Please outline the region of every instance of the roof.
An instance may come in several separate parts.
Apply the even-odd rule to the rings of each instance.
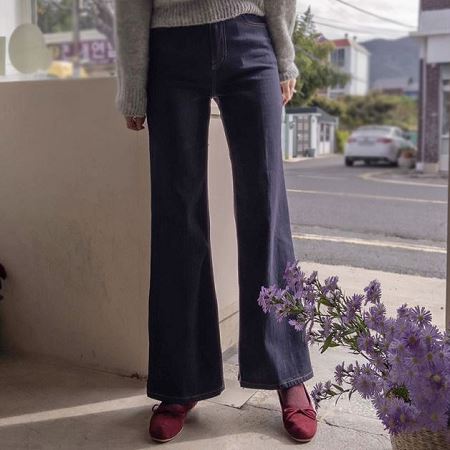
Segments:
[[[337,123],[338,118],[331,115],[319,107],[285,107],[285,114],[292,114],[319,115],[319,122],[330,122]]]
[[[346,37],[347,38],[340,39],[330,40],[335,46],[337,49],[342,48],[352,47],[360,51],[369,55],[370,55],[370,51],[365,47],[359,43],[356,39],[350,39]]]

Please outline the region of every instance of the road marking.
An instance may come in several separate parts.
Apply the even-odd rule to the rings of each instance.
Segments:
[[[372,172],[368,172],[358,175],[358,177],[367,181],[372,181],[386,183],[406,185],[422,186],[426,187],[443,188],[447,188],[447,185],[433,184],[429,183],[425,183],[410,181],[390,180],[375,178],[378,176],[387,173],[392,172],[388,170],[384,170],[382,171]]]
[[[336,196],[347,197],[363,198],[368,199],[381,200],[400,201],[417,203],[438,204],[447,205],[447,201],[433,200],[421,199],[417,199],[401,197],[396,197],[384,196],[365,194],[360,194],[340,192],[333,192],[310,190],[287,189],[288,192],[300,193],[307,194]]]
[[[292,237],[296,239],[325,241],[349,244],[369,246],[389,248],[418,251],[431,253],[446,254],[447,252],[445,248],[425,245],[387,241],[371,240],[366,240],[358,238],[347,238],[339,236],[331,236],[311,234],[293,234]]]
[[[348,178],[342,177],[327,176],[311,175],[297,175],[297,177],[307,178],[320,179],[325,179],[342,180],[348,180]]]

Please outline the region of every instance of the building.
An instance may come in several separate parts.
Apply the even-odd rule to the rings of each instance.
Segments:
[[[349,39],[346,34],[346,38],[331,41],[336,46],[331,55],[331,63],[342,71],[350,75],[350,79],[346,84],[328,88],[326,95],[330,98],[336,98],[345,95],[366,95],[369,90],[369,75],[370,53],[367,49],[356,41],[357,38]]]
[[[284,116],[282,134],[284,141],[284,158],[289,159],[301,156],[317,156],[334,153],[336,152],[336,131],[338,127],[338,118],[330,115],[318,107],[286,107]]]
[[[418,31],[411,34],[419,39],[421,44],[420,63],[420,72],[419,121],[418,127],[419,131],[417,165],[417,170],[425,172],[431,172],[448,171],[449,137],[449,119],[447,105],[450,100],[450,0],[421,0]]]
[[[372,87],[372,91],[379,92],[383,94],[390,95],[400,95],[409,97],[413,99],[417,99],[419,94],[419,84],[411,77],[400,77],[396,78],[387,78],[379,79],[374,82]]]

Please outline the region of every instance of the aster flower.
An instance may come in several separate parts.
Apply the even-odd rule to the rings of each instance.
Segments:
[[[427,310],[423,307],[415,306],[417,307],[411,308],[409,314],[409,318],[414,321],[419,325],[429,325],[431,322],[432,317],[431,312]]]
[[[398,318],[402,317],[406,317],[406,319],[409,315],[410,309],[409,309],[407,304],[402,304],[397,310],[397,316]]]
[[[382,385],[379,378],[377,374],[373,372],[372,373],[362,372],[353,377],[352,384],[362,397],[368,399],[372,397],[376,393],[380,392]]]
[[[347,373],[347,371],[345,369],[345,364],[343,361],[342,363],[336,366],[334,375],[335,379],[338,384],[338,385],[342,385],[343,381],[344,381],[344,377]]]
[[[381,301],[381,287],[378,280],[373,280],[364,290],[364,294],[356,293],[347,297],[340,289],[337,276],[328,277],[322,285],[315,271],[308,277],[295,262],[286,266],[284,276],[286,287],[262,287],[257,301],[264,311],[273,313],[279,321],[284,319],[298,331],[304,333],[309,344],[320,343],[322,352],[333,346],[343,346],[366,359],[365,365],[357,361],[346,365],[342,362],[335,369],[334,376],[335,384],[330,381],[317,383],[313,388],[312,396],[317,408],[321,401],[335,397],[339,399],[343,393],[348,393],[350,399],[353,392],[358,392],[362,397],[370,400],[384,426],[392,434],[424,429],[438,431],[450,424],[450,333],[440,331],[432,322],[432,315],[426,308],[417,306],[410,309],[406,303],[397,308],[396,317],[386,317],[386,306]]]
[[[289,319],[288,322],[290,325],[294,327],[297,331],[301,331],[305,330],[305,328],[306,324],[299,318],[295,318],[297,319]]]
[[[374,280],[370,282],[368,286],[364,288],[364,292],[366,293],[365,304],[370,303],[371,303],[375,304],[379,302],[381,297],[381,286],[378,280]]]
[[[325,282],[323,289],[323,292],[326,293],[334,291],[337,289],[337,283],[339,278],[336,276],[331,276],[326,279]]]

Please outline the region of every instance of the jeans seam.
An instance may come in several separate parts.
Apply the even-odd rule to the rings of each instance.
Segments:
[[[312,370],[311,371],[302,376],[289,379],[281,381],[281,382],[274,384],[265,384],[248,382],[244,380],[240,379],[241,386],[244,384],[250,387],[251,385],[256,387],[265,388],[263,387],[270,388],[276,388],[282,385],[293,382],[294,381],[304,380],[314,374]]]

